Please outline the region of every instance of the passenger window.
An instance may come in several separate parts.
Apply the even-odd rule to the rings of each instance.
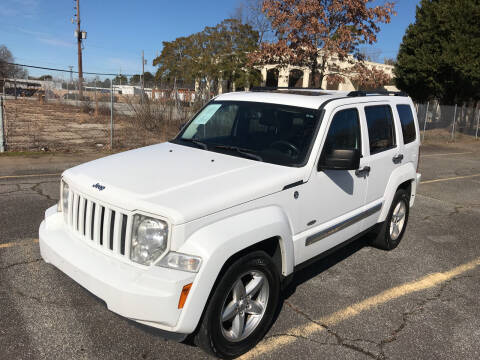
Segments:
[[[405,105],[397,105],[397,109],[399,116],[401,124],[403,136],[404,144],[408,144],[416,140],[416,132],[413,114],[410,105]]]
[[[345,150],[357,149],[361,151],[361,134],[359,118],[357,109],[353,108],[340,111],[335,114],[332,120],[327,136],[323,150],[323,157],[329,154],[334,150],[340,149]]]
[[[365,107],[365,113],[367,122],[371,155],[396,147],[395,130],[391,107],[387,105],[381,105],[379,106],[371,106]]]

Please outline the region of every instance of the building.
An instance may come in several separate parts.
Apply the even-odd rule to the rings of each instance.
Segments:
[[[311,70],[305,67],[293,66],[280,67],[277,65],[273,64],[256,67],[260,70],[264,86],[275,87],[301,87],[305,88],[309,86],[309,82],[311,74]],[[355,90],[355,88],[351,80],[355,74],[353,73],[349,76],[343,76],[344,82],[339,84],[329,84],[325,76],[320,88],[324,89],[350,91]],[[349,61],[342,61],[334,58],[328,62],[327,69],[327,75],[328,73],[328,68],[332,69],[334,68],[347,69],[352,67],[356,60],[355,61],[352,56]],[[393,70],[394,66],[375,62],[365,61],[364,64],[368,67],[372,68],[373,67],[382,70],[393,78],[394,77]],[[393,88],[389,85],[389,89]]]
[[[113,85],[113,89],[114,93],[119,95],[136,96],[141,96],[142,92],[142,90],[141,86],[129,85]],[[150,88],[144,88],[144,92],[145,94],[148,98],[152,98],[152,89]]]

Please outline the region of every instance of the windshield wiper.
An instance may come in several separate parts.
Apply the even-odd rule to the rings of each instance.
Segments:
[[[190,142],[204,149],[204,150],[208,150],[208,147],[206,143],[193,139],[189,139],[181,138],[181,140],[186,142]]]
[[[263,158],[260,156],[251,152],[247,149],[243,149],[236,146],[222,145],[216,145],[215,148],[230,150],[234,151],[240,154],[250,158],[253,159],[260,161],[263,161]]]

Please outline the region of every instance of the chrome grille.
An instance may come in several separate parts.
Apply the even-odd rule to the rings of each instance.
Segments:
[[[79,193],[74,190],[70,189],[69,207],[66,218],[66,222],[68,226],[73,232],[92,245],[120,257],[129,258],[130,246],[130,237],[132,222],[132,217],[120,209],[116,209],[99,201],[89,198]]]

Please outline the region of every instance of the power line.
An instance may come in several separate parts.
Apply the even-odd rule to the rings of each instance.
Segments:
[[[29,65],[23,64],[5,62],[10,65],[19,66],[38,69],[46,70],[63,72],[70,73],[79,73],[77,72],[79,71],[54,68],[45,67]],[[83,74],[93,75],[108,76],[116,76],[120,74],[114,73],[105,73],[87,72],[83,71]],[[132,76],[137,75],[139,74],[121,74],[124,76]]]

